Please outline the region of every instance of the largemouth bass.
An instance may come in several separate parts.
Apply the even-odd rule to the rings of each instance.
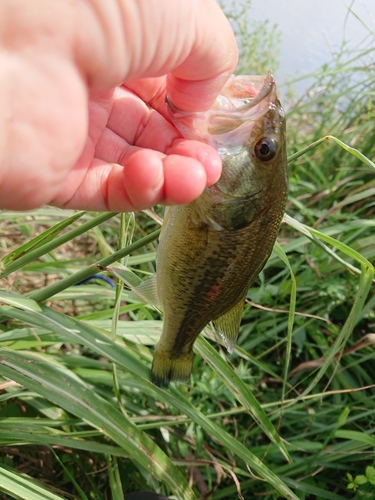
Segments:
[[[210,111],[197,113],[180,111],[167,99],[168,109],[174,123],[186,139],[198,139],[215,147],[222,158],[223,168],[221,177],[216,184],[206,189],[198,199],[186,205],[169,207],[162,227],[157,254],[155,276],[141,284],[138,291],[148,302],[159,303],[164,312],[163,331],[154,355],[151,376],[152,382],[164,388],[172,381],[188,381],[192,369],[194,341],[206,325],[212,321],[224,340],[229,353],[233,350],[237,338],[248,288],[264,266],[271,253],[284,212],[287,195],[287,172],[284,113],[276,94],[275,82],[270,74],[264,77],[232,76]]]

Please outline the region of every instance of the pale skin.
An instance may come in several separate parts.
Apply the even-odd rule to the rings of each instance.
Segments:
[[[237,62],[237,47],[230,25],[214,0],[28,0],[0,0],[0,209],[27,210],[47,204],[65,208],[105,211],[130,211],[144,209],[157,203],[178,204],[191,201],[201,194],[205,187],[217,181],[221,172],[221,161],[217,153],[206,144],[183,139],[170,121],[165,105],[165,93],[169,95],[175,106],[181,109],[198,111],[209,109]]]

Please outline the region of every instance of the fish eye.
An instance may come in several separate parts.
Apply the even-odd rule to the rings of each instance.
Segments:
[[[256,155],[259,160],[265,161],[269,161],[274,158],[276,153],[277,149],[276,141],[273,139],[268,137],[264,137],[257,142],[254,149]]]

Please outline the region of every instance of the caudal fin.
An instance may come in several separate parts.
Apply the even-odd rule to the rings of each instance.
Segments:
[[[173,355],[171,352],[159,350],[157,346],[156,348],[151,370],[151,381],[156,385],[160,387],[168,387],[170,382],[188,382],[189,380],[192,369],[193,357],[193,352],[180,354],[179,356]]]

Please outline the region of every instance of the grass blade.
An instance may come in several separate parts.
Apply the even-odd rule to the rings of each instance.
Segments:
[[[0,466],[0,491],[12,498],[28,500],[64,500],[64,498],[49,491],[36,483],[34,479],[28,479],[25,475],[21,475],[5,468],[4,466]]]
[[[200,336],[195,343],[195,349],[209,364],[227,386],[236,396],[238,400],[249,412],[271,441],[275,443],[284,457],[289,461],[291,461],[290,455],[272,423],[248,387],[238,376],[228,364],[204,337]]]
[[[73,286],[80,282],[85,280],[104,268],[128,255],[155,240],[160,235],[160,230],[157,230],[132,244],[115,252],[111,255],[98,260],[96,263],[89,266],[58,282],[31,293],[30,292],[29,297],[37,301],[43,302],[60,292],[71,286]]]
[[[72,372],[55,361],[51,362],[42,355],[26,353],[3,348],[0,354],[0,371],[2,375],[11,379],[34,391],[95,427],[102,430],[109,437],[125,450],[133,460],[171,488],[182,500],[194,500],[195,496],[182,474],[158,446],[142,431],[133,424],[118,410],[108,402],[102,398]]]
[[[226,449],[230,449],[283,496],[291,500],[299,500],[297,496],[255,455],[247,448],[228,433],[220,426],[209,419],[202,413],[175,387],[165,391],[153,385],[149,380],[149,369],[126,349],[122,349],[101,332],[73,318],[67,317],[60,313],[42,305],[42,312],[28,312],[6,307],[0,308],[0,312],[6,316],[17,318],[35,325],[44,327],[64,336],[71,341],[82,344],[115,363],[125,372],[130,373],[133,377],[137,377],[142,386],[142,392],[150,394],[157,400],[166,402],[177,408],[203,428],[210,436],[214,436]],[[22,377],[20,383],[28,387],[28,378],[16,371],[12,376]],[[53,391],[48,393],[48,398],[52,401],[58,401],[58,394]],[[33,378],[32,367],[28,366],[28,376]],[[75,411],[84,411],[83,418],[87,410],[79,406]],[[25,364],[19,361],[17,366],[21,371]],[[5,376],[4,365],[0,362],[0,370]],[[108,434],[113,431],[113,426],[107,429]],[[116,441],[125,448],[126,443]],[[45,380],[46,374],[41,377],[40,382]],[[117,410],[116,419],[121,414]],[[32,383],[32,389],[37,387]],[[37,390],[43,390],[42,385]],[[11,351],[7,351],[11,358]],[[61,381],[61,376],[56,378]],[[63,387],[64,395],[66,390]]]
[[[297,286],[295,277],[290,263],[288,258],[286,254],[277,241],[274,247],[275,252],[283,263],[288,267],[290,273],[291,285],[290,306],[288,316],[287,346],[286,350],[284,371],[284,375],[282,396],[282,400],[284,400],[285,396],[287,380],[291,356],[293,330],[295,309],[296,307],[296,302]]]
[[[56,237],[61,230],[72,224],[87,212],[79,212],[50,228],[20,247],[15,251],[5,256],[0,262],[0,268],[2,271],[0,274],[0,279],[5,277],[28,264],[80,235],[85,233],[94,227],[108,220],[116,215],[116,213],[104,213],[84,223],[59,237]]]

